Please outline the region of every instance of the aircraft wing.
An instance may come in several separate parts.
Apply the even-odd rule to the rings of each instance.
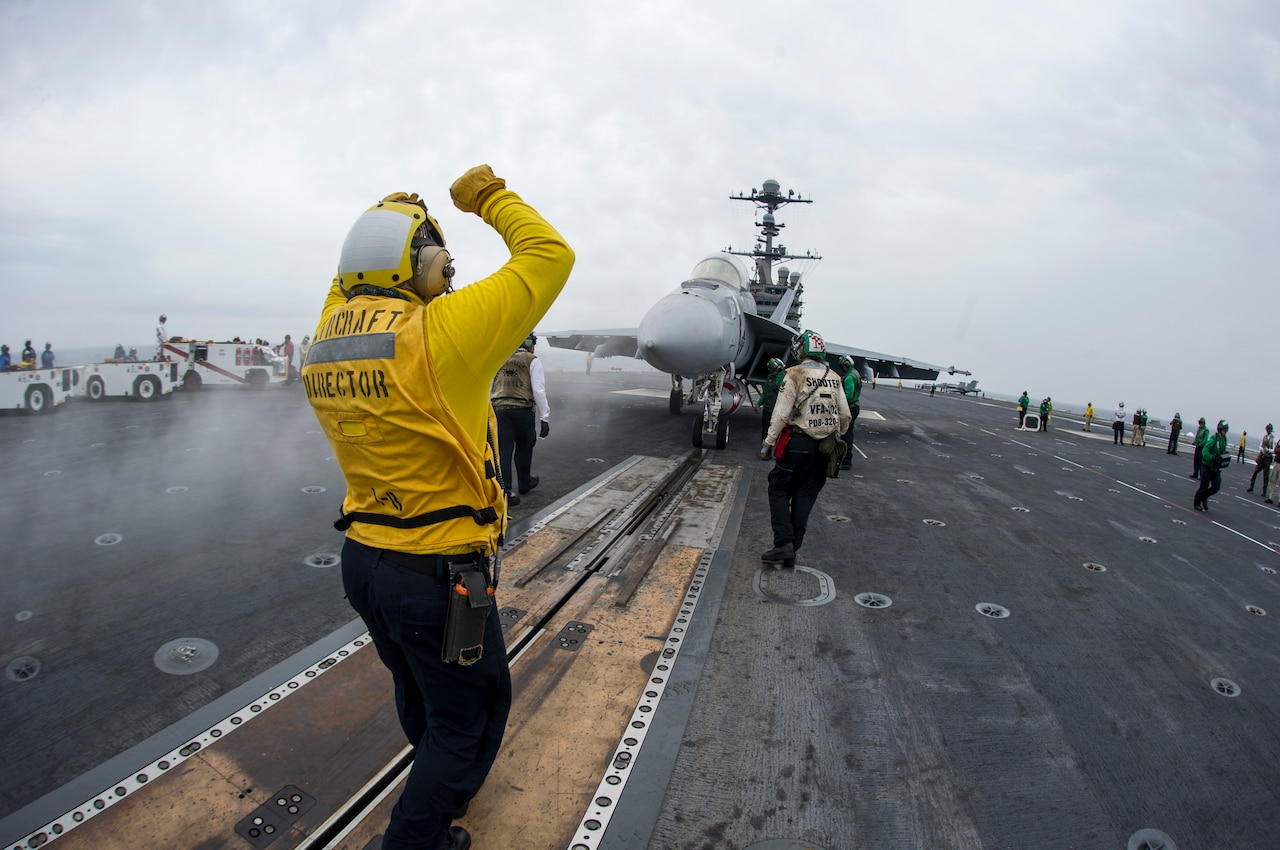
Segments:
[[[552,347],[590,352],[596,357],[626,356],[638,359],[638,329],[634,328],[586,330],[573,330],[538,333],[539,338],[549,343]]]
[[[833,362],[846,355],[853,357],[861,370],[865,365],[874,370],[877,376],[887,378],[896,378],[906,380],[936,380],[941,372],[947,371],[947,367],[942,367],[894,355],[885,354],[854,348],[833,343],[828,339],[826,343],[827,359]]]
[[[638,358],[638,328],[572,330],[538,333],[539,339],[557,348],[590,352],[596,357],[620,356]],[[902,357],[855,348],[834,343],[827,338],[828,359],[834,364],[843,355],[852,356],[865,375],[872,368],[879,377],[909,380],[935,380],[946,368]],[[749,382],[762,382],[767,376],[765,364],[769,358],[776,357],[786,360],[788,350],[797,333],[792,327],[747,312],[744,316],[757,344],[751,361],[740,371]]]
[[[835,366],[841,356],[852,356],[864,375],[868,368],[874,369],[876,374],[882,377],[909,380],[935,380],[946,368],[892,355],[884,354],[837,344],[824,336],[829,361]],[[763,367],[768,358],[777,356],[785,360],[787,350],[797,333],[793,328],[756,315],[747,314],[746,318],[760,345],[760,355],[753,359],[752,368],[744,370],[749,381],[763,380],[765,373]]]

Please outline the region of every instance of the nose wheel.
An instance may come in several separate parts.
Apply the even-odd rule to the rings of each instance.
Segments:
[[[708,429],[706,416],[704,414],[697,417],[694,421],[694,427],[692,437],[692,444],[694,448],[703,448],[706,440],[712,437],[715,450],[726,450],[729,432],[728,423],[728,416],[721,414],[713,429]]]

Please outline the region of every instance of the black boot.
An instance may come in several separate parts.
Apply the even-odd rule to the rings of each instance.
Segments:
[[[468,850],[471,846],[471,838],[469,834],[463,827],[457,826],[451,826],[448,833],[445,846],[445,850]]]
[[[794,563],[795,555],[795,550],[792,542],[787,542],[776,546],[760,555],[763,562],[770,563],[783,563],[784,565],[788,562]]]

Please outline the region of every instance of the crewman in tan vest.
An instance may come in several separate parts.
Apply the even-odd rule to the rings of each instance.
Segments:
[[[801,361],[787,370],[761,451],[762,458],[774,454],[777,463],[769,475],[768,495],[774,546],[762,554],[762,561],[792,567],[805,535],[809,515],[826,480],[829,456],[819,446],[830,444],[833,451],[845,444],[838,437],[848,431],[852,418],[840,376],[825,360],[825,341],[813,331],[804,331],[793,343],[792,353]],[[781,437],[786,443],[780,454],[774,448]]]
[[[497,417],[500,466],[509,506],[519,505],[521,496],[538,486],[539,478],[531,474],[532,454],[538,438],[549,436],[549,409],[545,389],[545,373],[540,360],[533,353],[538,337],[530,333],[518,349],[498,371],[492,385],[490,399]],[[518,490],[512,473],[518,475]]]

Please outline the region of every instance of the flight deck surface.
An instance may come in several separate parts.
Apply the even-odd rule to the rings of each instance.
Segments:
[[[1252,466],[1231,466],[1207,515],[1191,510],[1190,452],[1112,445],[1110,431],[1055,417],[1048,433],[1018,432],[1010,405],[895,388],[864,390],[853,468],[823,490],[794,571],[768,568],[767,462],[757,459],[759,420],[746,410],[732,416],[728,450],[709,451],[652,545],[640,535],[629,550],[658,549],[654,564],[619,608],[626,572],[592,574],[597,589],[549,615],[543,635],[512,663],[518,692],[503,756],[464,821],[481,847],[722,848],[1123,848],[1143,839],[1185,848],[1280,847],[1280,654],[1277,639],[1280,512],[1245,491]],[[146,403],[76,403],[45,417],[0,417],[8,482],[0,525],[12,550],[5,563],[4,663],[32,658],[36,673],[0,683],[0,760],[5,774],[0,840],[22,847],[33,832],[132,779],[135,784],[55,839],[68,847],[304,847],[335,806],[400,757],[404,748],[390,699],[390,683],[343,600],[332,527],[342,481],[300,391],[274,387],[259,393],[222,390]],[[668,414],[663,374],[548,374],[553,433],[534,450],[540,485],[518,505],[499,606],[535,610],[550,585],[574,579],[574,549],[548,565],[530,566],[579,532],[587,548],[620,511],[687,456],[692,413]],[[288,789],[306,808],[260,845],[235,828]],[[368,847],[396,794],[393,777],[381,804],[327,846]],[[161,650],[176,641],[207,667],[173,676]],[[144,784],[137,773],[196,740],[210,741]],[[577,652],[556,644],[569,624],[590,625]],[[664,693],[641,712],[655,676]],[[624,774],[620,793],[608,795],[608,776]]]

